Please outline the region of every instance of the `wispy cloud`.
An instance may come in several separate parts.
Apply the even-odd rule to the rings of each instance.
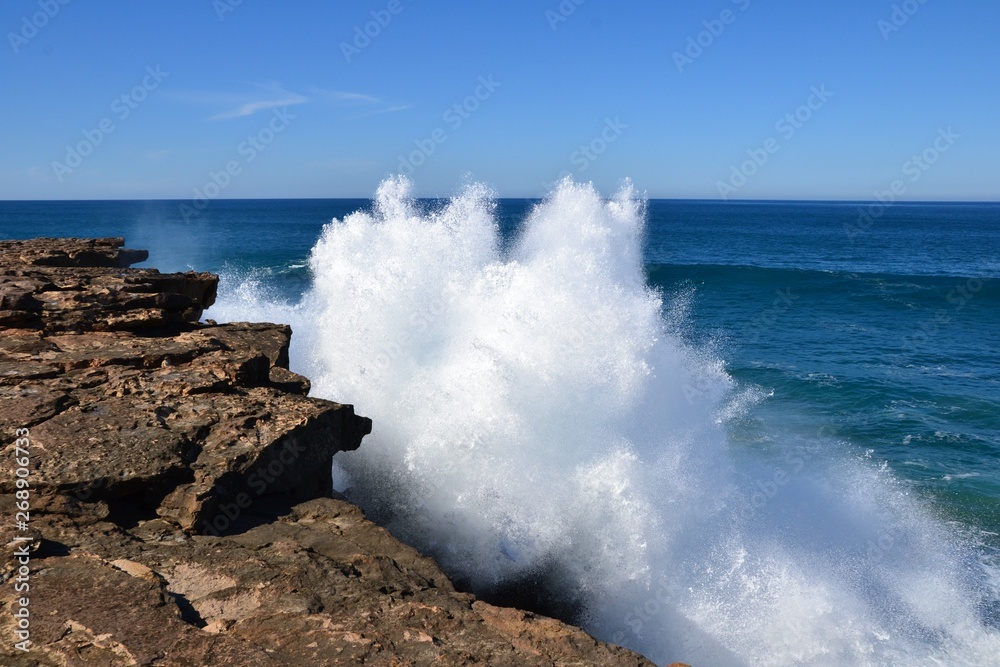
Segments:
[[[333,103],[346,103],[362,105],[369,104],[376,104],[382,101],[380,98],[375,96],[363,93],[355,92],[323,89],[316,87],[311,87],[306,91],[316,99],[320,101],[325,101]]]
[[[197,90],[183,90],[165,91],[165,96],[183,104],[223,109],[208,117],[209,122],[246,117],[259,112],[281,107],[304,104],[310,101],[310,97],[284,89],[280,84],[272,83],[270,84],[256,84],[253,91],[243,92],[232,92]]]
[[[310,101],[308,97],[295,93],[287,91],[276,85],[261,86],[264,97],[258,97],[252,100],[244,102],[235,108],[215,115],[209,120],[224,120],[249,116],[259,111],[264,111],[276,108],[302,104]]]
[[[249,116],[259,111],[289,106],[306,103],[310,100],[303,96],[296,95],[291,97],[267,100],[259,100],[246,103],[233,110],[221,113],[211,117],[210,120],[223,120]]]
[[[397,105],[379,109],[376,109],[353,116],[355,119],[368,117],[381,114],[392,113],[403,111],[412,108],[414,104],[405,104],[401,105]]]
[[[325,104],[337,107],[369,107],[383,104],[382,98],[362,92],[333,90],[316,87],[309,87],[302,93],[287,90],[277,82],[267,84],[255,84],[256,91],[241,93],[210,91],[169,91],[167,95],[177,101],[187,104],[220,108],[224,109],[208,117],[208,121],[221,121],[246,117],[261,112],[282,107],[312,103]],[[406,109],[412,105],[397,105],[379,109],[374,109],[355,118],[382,113],[389,113]]]

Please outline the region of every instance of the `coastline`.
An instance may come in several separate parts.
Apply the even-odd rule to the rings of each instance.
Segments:
[[[0,594],[0,654],[6,664],[311,665],[397,664],[652,665],[636,653],[597,641],[581,630],[532,613],[490,605],[457,590],[436,564],[365,519],[359,509],[333,496],[329,466],[335,452],[357,449],[372,425],[349,406],[308,397],[309,380],[287,370],[291,329],[286,325],[200,322],[202,312],[214,301],[219,277],[205,273],[161,274],[154,269],[128,268],[148,256],[116,239],[40,239],[0,242],[0,391],[4,398],[0,501],[4,513],[2,586]]]

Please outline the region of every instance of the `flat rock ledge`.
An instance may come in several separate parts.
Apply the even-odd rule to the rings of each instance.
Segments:
[[[0,241],[0,551],[0,665],[109,666],[538,665],[653,665],[638,654],[597,641],[577,628],[531,613],[489,605],[457,590],[435,563],[365,519],[360,509],[332,495],[330,465],[334,453],[358,448],[372,421],[354,414],[353,407],[308,397],[309,381],[287,370],[291,328],[274,324],[217,324],[198,321],[215,299],[218,277],[207,273],[167,273],[129,267],[148,258],[145,251],[124,249],[123,238]],[[30,489],[28,528],[15,524],[20,480],[25,469]],[[30,615],[30,650],[18,649],[18,612],[25,607]]]

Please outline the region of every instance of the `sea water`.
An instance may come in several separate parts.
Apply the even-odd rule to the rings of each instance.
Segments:
[[[588,186],[565,181],[545,201],[499,200],[485,186],[471,186],[446,202],[413,200],[407,180],[390,178],[371,201],[214,202],[199,221],[183,222],[171,202],[2,203],[4,236],[126,234],[132,246],[152,249],[151,266],[222,271],[220,300],[205,317],[281,321],[293,324],[292,367],[313,379],[313,395],[351,403],[376,423],[360,450],[334,459],[335,483],[372,518],[435,558],[458,581],[483,595],[535,605],[581,624],[599,638],[632,647],[659,662],[680,660],[697,665],[1000,665],[1000,600],[997,553],[1000,524],[1000,289],[1000,206],[941,204],[647,202],[628,187],[606,199]]]

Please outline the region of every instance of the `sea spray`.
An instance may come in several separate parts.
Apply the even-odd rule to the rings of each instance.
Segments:
[[[643,203],[627,188],[608,202],[590,187],[565,181],[528,216],[515,243],[503,251],[489,190],[476,185],[436,209],[412,200],[405,179],[389,179],[380,187],[373,207],[328,224],[312,253],[313,288],[297,306],[272,302],[253,281],[225,289],[212,317],[287,321],[294,327],[293,365],[314,380],[314,395],[349,402],[375,421],[375,430],[358,452],[337,455],[334,472],[339,487],[397,535],[436,557],[453,576],[490,595],[517,581],[534,581],[598,637],[631,646],[659,662],[682,660],[696,665],[997,664],[1000,639],[981,611],[997,604],[971,547],[929,513],[888,470],[858,453],[830,428],[808,436],[774,433],[768,450],[731,442],[726,431],[764,392],[735,385],[717,354],[684,343],[684,299],[675,307],[646,285],[642,269]]]

